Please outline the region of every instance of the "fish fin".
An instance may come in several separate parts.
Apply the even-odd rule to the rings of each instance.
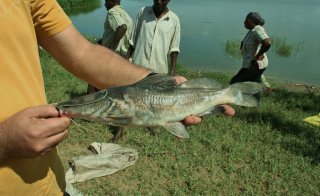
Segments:
[[[185,128],[185,126],[180,122],[175,122],[171,123],[167,123],[162,126],[171,133],[178,137],[179,138],[189,138],[189,135]]]
[[[156,87],[161,88],[175,88],[177,85],[176,80],[174,76],[170,76],[166,74],[161,74],[157,73],[147,77],[140,81],[132,85],[133,86],[137,86],[147,88],[152,88]]]
[[[204,78],[195,78],[197,79],[192,79],[185,82],[178,86],[181,88],[202,88],[217,89],[221,89],[222,87],[222,85],[218,82],[212,79]]]
[[[197,116],[201,116],[213,114],[223,114],[225,112],[225,108],[223,106],[219,105],[216,106],[209,110],[203,113],[197,115]]]
[[[234,98],[234,104],[244,106],[251,107],[255,107],[259,105],[259,100],[253,95],[262,91],[264,87],[262,84],[254,82],[241,82],[239,83],[235,83],[229,86],[229,90]]]
[[[125,127],[126,125],[131,123],[133,119],[132,118],[131,116],[127,116],[125,115],[121,116],[111,115],[107,115],[109,116],[104,116],[103,118],[104,122],[108,125],[117,126]]]

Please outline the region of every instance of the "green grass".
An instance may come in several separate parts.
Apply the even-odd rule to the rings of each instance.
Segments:
[[[162,128],[157,129],[155,137],[143,129],[126,129],[126,134],[118,143],[123,146],[134,148],[139,152],[139,158],[136,164],[114,174],[74,185],[86,195],[221,195],[235,195],[239,194],[252,195],[320,195],[320,128],[304,123],[302,119],[308,116],[316,114],[320,111],[320,94],[293,93],[279,87],[274,94],[263,95],[261,106],[257,108],[234,107],[238,113],[234,117],[216,116],[206,116],[200,125],[188,127],[190,139],[178,139]],[[49,103],[61,101],[83,94],[86,90],[86,83],[77,79],[62,69],[56,61],[45,53],[41,58],[45,80],[45,86]],[[60,153],[64,164],[67,170],[69,159],[86,154],[90,154],[86,147],[93,142],[109,142],[112,135],[104,124],[76,120],[87,129],[82,129],[74,124],[69,129],[69,137],[59,145]],[[214,78],[226,85],[232,76],[223,73],[203,72],[192,72],[179,65],[178,73],[189,78],[200,77]]]

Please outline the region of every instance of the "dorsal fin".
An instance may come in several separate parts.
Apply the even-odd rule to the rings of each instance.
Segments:
[[[198,88],[215,89],[221,89],[222,87],[222,85],[218,82],[212,79],[204,78],[197,78],[189,80],[184,83],[183,83],[178,87],[183,88]]]
[[[132,85],[146,88],[155,88],[153,87],[162,88],[175,88],[177,85],[176,80],[174,76],[170,76],[165,74],[159,74],[157,73],[147,77],[140,81]]]

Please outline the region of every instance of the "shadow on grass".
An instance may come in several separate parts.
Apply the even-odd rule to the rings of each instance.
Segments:
[[[299,93],[289,92],[285,90],[278,90],[274,93],[266,95],[277,103],[282,104],[282,105],[290,110],[295,109],[299,109],[303,111],[309,112],[312,114],[316,114],[320,112],[320,96],[319,94],[311,93]]]
[[[304,124],[299,119],[299,123],[293,120],[288,119],[284,119],[282,115],[277,115],[271,112],[257,113],[259,112],[250,112],[246,117],[246,121],[254,123],[261,121],[267,124],[271,125],[273,130],[281,132],[281,134],[295,136],[290,138],[290,142],[289,140],[282,141],[282,147],[297,155],[302,155],[311,159],[313,164],[317,165],[320,164],[320,143],[319,139],[320,135],[320,129],[312,125]]]
[[[256,111],[250,112],[242,116],[247,121],[253,123],[261,122],[271,125],[273,130],[280,132],[285,136],[290,136],[283,139],[281,146],[286,149],[295,154],[310,158],[313,164],[317,165],[320,164],[320,129],[316,127],[303,122],[302,119],[298,119],[296,118],[300,112],[303,113],[308,113],[312,115],[320,112],[320,96],[315,94],[309,93],[300,93],[288,92],[284,90],[280,90],[265,97],[267,99],[271,99],[272,102],[276,103],[282,107],[275,110],[270,110]]]

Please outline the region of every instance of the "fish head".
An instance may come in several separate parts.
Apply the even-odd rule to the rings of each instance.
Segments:
[[[93,121],[97,121],[97,116],[95,116],[96,112],[103,107],[106,106],[108,90],[102,90],[102,91],[74,98],[64,102],[61,102],[53,104],[57,109],[59,112],[60,116],[72,118],[86,119],[87,120]]]

